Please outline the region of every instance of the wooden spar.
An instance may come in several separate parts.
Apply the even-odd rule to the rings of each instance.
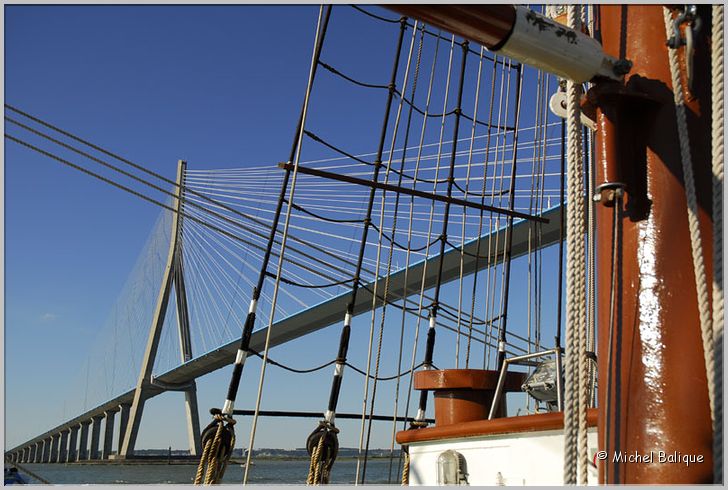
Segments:
[[[621,238],[617,244],[611,366],[608,361],[612,251],[613,207],[597,206],[598,329],[600,450],[607,443],[609,455],[600,469],[600,483],[652,484],[712,483],[712,443],[710,414],[688,223],[662,6],[627,5],[599,6],[600,32],[605,52],[632,60],[635,64],[624,84],[606,84],[593,88],[590,97],[597,105],[596,184],[619,181],[626,185],[626,206],[617,223]],[[691,148],[700,207],[700,218],[704,255],[708,260],[712,255],[710,143],[710,92],[708,28],[696,40],[693,93],[686,95]],[[655,450],[654,463],[612,463],[613,452],[645,455]],[[658,453],[703,456],[703,463],[658,463]],[[711,260],[705,262],[709,285],[712,274]],[[701,11],[703,26],[709,25],[709,15]],[[684,49],[679,51],[684,71]]]
[[[630,66],[612,56],[606,56],[599,42],[582,32],[567,27],[524,6],[504,5],[408,5],[386,5],[391,9],[483,45],[495,53],[544,70],[579,83],[598,78],[620,79]]]
[[[516,12],[513,5],[465,5],[401,4],[385,6],[401,14],[415,18],[427,24],[438,27],[448,32],[457,34],[465,38],[478,43],[492,50],[502,45],[513,29],[516,18]]]
[[[305,174],[360,185],[371,188],[386,190],[436,201],[443,202],[465,207],[502,214],[512,217],[542,223],[547,223],[550,221],[542,216],[532,215],[508,209],[500,208],[462,199],[444,196],[439,194],[425,192],[400,186],[367,180],[347,175],[330,172],[308,167],[298,166],[297,173]],[[280,162],[277,167],[287,170],[293,171],[296,167],[289,163]]]

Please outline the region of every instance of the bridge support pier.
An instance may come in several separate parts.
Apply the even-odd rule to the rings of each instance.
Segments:
[[[117,452],[117,458],[122,452],[122,448],[124,440],[126,428],[128,423],[131,404],[125,403],[119,405],[119,432]]]
[[[49,461],[50,449],[50,439],[46,439],[42,441],[42,445],[43,445],[41,462],[44,463],[48,463]]]
[[[30,450],[29,457],[27,462],[32,463],[36,462],[35,461],[36,454],[37,450],[37,444],[34,444],[30,446]]]
[[[29,454],[29,448],[26,448],[22,450],[21,455],[21,461],[19,462],[25,463],[27,462]]]
[[[77,461],[86,460],[88,459],[88,436],[90,421],[85,421],[80,423],[80,436],[79,447],[77,455]]]
[[[201,441],[201,433],[199,419],[199,412],[197,400],[196,384],[193,380],[192,387],[185,392],[185,406],[187,418],[187,422],[189,449],[191,455],[198,456],[202,454]]]
[[[104,461],[110,459],[112,449],[114,432],[114,421],[115,415],[118,410],[109,410],[105,412],[105,424],[103,446],[101,457]]]
[[[50,457],[49,462],[54,463],[58,462],[58,451],[60,439],[60,434],[56,434],[51,436],[50,453]]]
[[[78,435],[79,426],[74,424],[69,430],[69,440],[68,451],[66,461],[69,462],[75,462],[77,457]]]
[[[173,285],[175,289],[181,358],[184,363],[192,358],[192,352],[186,294],[184,281],[180,241],[182,226],[182,213],[185,161],[178,161],[177,188],[173,202],[175,212],[173,216],[171,236],[166,266],[159,292],[154,316],[150,330],[146,349],[128,418],[119,457],[124,458],[133,456],[134,450],[145,402],[149,395],[149,388],[155,387],[152,378],[152,372],[157,353],[160,338]],[[201,454],[199,417],[196,394],[196,386],[193,381],[190,388],[185,389],[185,407],[187,412],[190,453],[194,455]]]
[[[91,441],[89,451],[89,460],[99,460],[99,443],[100,437],[102,416],[92,416]]]
[[[68,437],[69,433],[68,430],[63,430],[60,434],[60,440],[58,462],[61,463],[67,463],[68,447]]]
[[[42,454],[43,446],[42,441],[40,441],[35,443],[35,448],[33,462],[36,463],[40,463],[40,462],[42,458]]]

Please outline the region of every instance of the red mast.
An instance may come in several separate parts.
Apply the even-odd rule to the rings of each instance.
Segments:
[[[608,5],[595,7],[597,28],[606,56],[602,64],[623,75],[625,65],[615,67],[615,60],[631,60],[634,64],[622,83],[604,79],[605,69],[587,97],[597,120],[596,145],[597,185],[608,184],[597,210],[599,413],[600,449],[609,451],[607,461],[600,466],[602,483],[712,483],[712,430],[687,216],[687,209],[666,40],[662,6]],[[691,92],[685,93],[692,156],[700,209],[700,223],[708,283],[712,280],[712,253],[710,133],[709,9],[699,10],[704,27],[696,38]],[[514,6],[436,5],[387,5],[392,9],[505,53],[518,18]],[[623,205],[614,224],[614,204],[609,195],[615,184],[624,184]],[[614,463],[615,454],[652,456],[652,462]],[[688,87],[685,48],[679,50],[684,87]]]
[[[598,27],[606,53],[633,61],[634,65],[621,87],[610,83],[593,88],[592,98],[597,104],[597,184],[617,182],[625,183],[625,204],[617,222],[616,264],[612,268],[613,246],[613,211],[606,200],[597,206],[598,313],[599,409],[600,445],[606,442],[609,453],[654,454],[653,463],[614,463],[610,456],[601,469],[602,482],[611,483],[712,483],[712,442],[711,421],[687,216],[687,212],[662,6],[599,6]],[[693,91],[686,94],[690,142],[699,201],[703,256],[712,257],[710,137],[710,81],[708,31],[709,15],[703,16],[703,33],[696,39]],[[702,462],[684,463],[659,462],[659,451],[679,459],[702,456]],[[684,86],[687,86],[684,47],[679,52]],[[710,260],[705,260],[709,284],[713,273]],[[609,292],[614,288],[613,310]],[[614,322],[610,339],[610,317]]]

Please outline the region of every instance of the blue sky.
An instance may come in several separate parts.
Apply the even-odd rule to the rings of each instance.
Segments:
[[[173,179],[178,158],[187,160],[191,169],[271,166],[287,158],[308,74],[318,6],[174,6],[5,6],[5,101]],[[73,381],[83,375],[84,361],[100,337],[102,328],[161,211],[156,207],[11,143],[5,142],[5,385],[6,445],[12,446],[76,414],[66,413],[63,402]],[[391,58],[394,31],[343,5],[335,9],[323,59],[332,64],[357,61],[352,75],[368,81],[387,78],[381,62]],[[268,409],[324,410],[331,373],[295,377],[270,367],[265,398]],[[181,394],[169,393],[148,401],[137,447],[186,447]],[[356,137],[381,119],[380,102],[372,112],[362,110],[371,103],[362,98],[356,112],[319,111],[312,115],[311,124],[332,136],[349,137],[355,151],[374,151],[374,143]],[[335,325],[309,339],[276,349],[274,357],[299,366],[311,366],[333,357],[340,327]],[[261,422],[257,445],[263,447],[301,447],[316,421],[277,419]],[[206,425],[208,408],[222,404],[229,376],[227,367],[198,380],[201,422]],[[252,409],[260,363],[251,359],[245,371],[254,381],[241,387],[238,406]],[[331,104],[349,97],[335,82],[323,82],[313,103]],[[361,410],[361,379],[348,374],[357,384],[344,394],[342,412]],[[545,299],[555,299],[554,249],[546,251]],[[342,423],[342,446],[356,446],[359,429],[355,423]],[[525,262],[514,263],[514,287],[525,284]],[[512,301],[514,324],[525,317],[523,300]],[[353,346],[366,345],[365,327],[354,332]],[[374,447],[389,446],[388,428],[374,440]],[[247,420],[238,423],[238,439],[247,442]],[[353,352],[353,362],[362,367],[366,352]],[[553,317],[553,304],[544,305],[544,316]]]

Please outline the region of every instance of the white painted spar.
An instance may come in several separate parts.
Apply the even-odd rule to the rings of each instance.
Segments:
[[[461,453],[465,460],[468,484],[477,486],[524,485],[563,485],[564,445],[563,429],[557,430],[535,431],[506,434],[489,435],[410,443],[409,448],[410,462],[409,485],[438,485],[438,458],[444,451],[451,450]],[[595,427],[589,429],[588,436],[589,455],[593,462],[597,449],[597,432]],[[598,485],[598,472],[594,465],[590,464],[588,470],[588,485]]]
[[[551,19],[522,6],[516,6],[516,18],[512,32],[503,46],[495,52],[504,55],[578,83],[586,82],[598,75],[614,79],[619,79],[612,69],[616,59],[604,53],[601,45],[594,39],[581,32],[570,29]]]

